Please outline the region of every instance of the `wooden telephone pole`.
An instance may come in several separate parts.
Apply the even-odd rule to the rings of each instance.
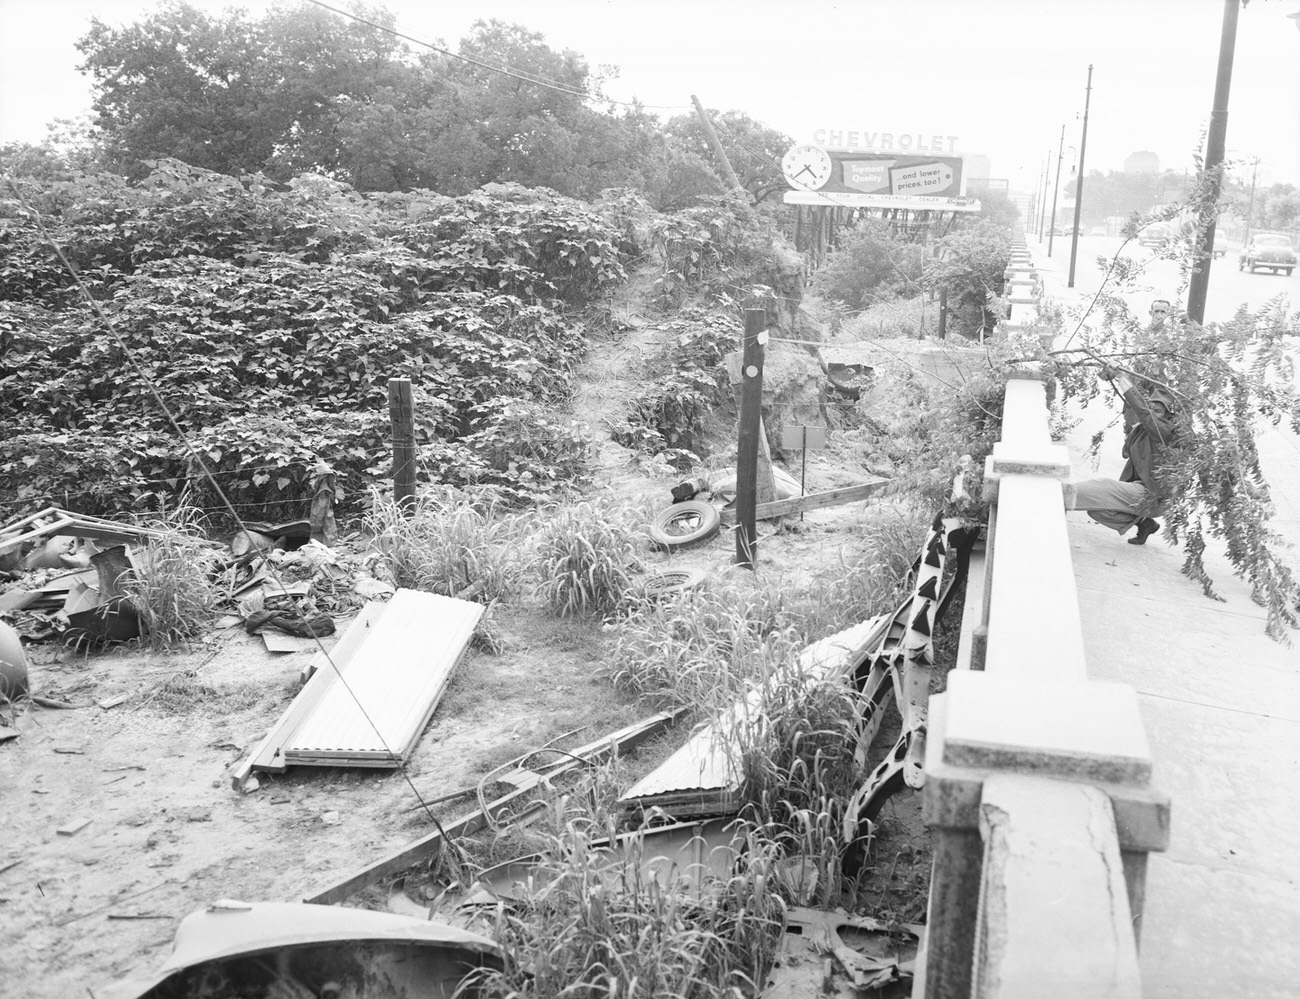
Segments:
[[[737,177],[722,146],[710,119],[707,113],[696,95],[691,95],[691,99],[694,105],[707,138],[731,188],[738,193],[744,193],[744,189]]]

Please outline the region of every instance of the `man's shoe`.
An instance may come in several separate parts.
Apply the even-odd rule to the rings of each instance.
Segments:
[[[1128,543],[1134,545],[1144,545],[1149,536],[1159,531],[1161,524],[1152,518],[1146,516],[1137,522],[1137,533],[1135,537],[1128,539]]]

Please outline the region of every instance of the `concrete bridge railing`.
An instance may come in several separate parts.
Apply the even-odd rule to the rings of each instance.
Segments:
[[[980,613],[969,653],[970,668],[950,672],[946,693],[931,698],[922,810],[935,842],[927,937],[913,995],[935,999],[1035,997],[1140,997],[1137,950],[1148,852],[1168,847],[1169,800],[1151,785],[1151,756],[1133,687],[1088,679],[1063,500],[1071,469],[1067,451],[1050,440],[1045,384],[1034,377],[1008,382],[1001,437],[986,465],[986,495],[991,501],[981,606],[967,607]]]

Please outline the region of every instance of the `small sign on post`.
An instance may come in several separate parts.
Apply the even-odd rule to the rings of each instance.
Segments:
[[[802,453],[800,486],[801,494],[806,493],[806,459],[808,450],[823,450],[826,445],[826,432],[824,427],[814,427],[794,425],[782,427],[782,448],[786,450],[800,449]],[[799,518],[802,523],[804,516],[802,510]]]

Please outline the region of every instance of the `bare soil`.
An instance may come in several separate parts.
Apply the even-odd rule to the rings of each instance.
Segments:
[[[182,653],[156,654],[125,646],[85,656],[49,643],[29,646],[32,694],[72,702],[70,710],[25,705],[13,721],[20,735],[0,745],[0,994],[38,999],[93,995],[105,984],[161,963],[181,917],[218,899],[290,901],[312,894],[432,830],[417,801],[474,785],[496,766],[573,729],[582,730],[568,744],[589,741],[651,713],[616,692],[596,675],[614,635],[595,622],[558,622],[525,600],[498,608],[495,616],[505,647],[497,654],[471,649],[403,771],[300,767],[279,775],[259,775],[260,788],[242,795],[231,788],[230,772],[292,701],[306,654],[272,654],[235,624]],[[907,793],[885,806],[875,865],[864,892],[875,913],[913,921],[922,917],[929,862],[915,795]],[[859,505],[815,511],[781,529],[760,525],[759,572],[786,577],[837,564],[862,521]],[[579,404],[599,437],[636,376],[636,360],[654,347],[653,323],[637,316],[632,331],[597,347]],[[623,449],[607,440],[600,449],[597,491],[655,508],[669,503],[670,472],[642,467]],[[650,563],[727,571],[734,544],[727,530],[700,548],[672,555],[650,554]],[[836,487],[866,477],[830,451],[809,456],[808,490]],[[626,760],[629,779],[646,772],[686,737],[680,727]],[[433,807],[444,822],[475,807],[469,796]],[[382,906],[383,890],[359,894],[349,904]],[[99,705],[119,695],[127,700],[108,709]]]

